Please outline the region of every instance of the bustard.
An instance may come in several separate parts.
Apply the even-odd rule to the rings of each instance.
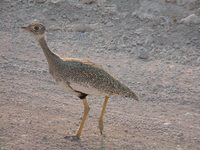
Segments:
[[[73,58],[62,58],[57,55],[51,51],[47,45],[45,38],[45,32],[46,30],[44,25],[38,22],[34,22],[26,27],[22,27],[25,31],[31,32],[39,43],[46,57],[49,67],[49,71],[57,83],[63,87],[69,92],[76,95],[83,101],[84,109],[84,114],[81,121],[75,137],[79,138],[81,134],[84,124],[89,112],[90,108],[86,99],[87,95],[98,95],[105,96],[105,98],[101,112],[99,120],[99,128],[101,135],[103,130],[103,120],[107,104],[110,96],[116,95],[133,98],[133,99],[138,100],[138,98],[135,93],[131,91],[128,87],[121,83],[105,71],[100,67],[92,62]]]

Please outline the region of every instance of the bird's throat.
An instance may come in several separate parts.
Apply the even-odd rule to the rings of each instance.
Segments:
[[[55,57],[59,57],[57,55],[52,52],[49,48],[47,44],[44,36],[38,39],[38,40],[41,47],[42,48],[47,60],[49,64],[49,66],[52,62],[53,60],[54,62]]]

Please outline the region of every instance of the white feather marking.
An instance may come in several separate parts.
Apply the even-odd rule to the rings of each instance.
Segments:
[[[38,40],[39,40],[44,37],[44,34],[38,34],[36,35],[34,34],[35,39]]]
[[[95,88],[90,86],[91,85],[83,85],[76,83],[70,83],[70,85],[74,90],[79,91],[86,94],[93,95],[98,95],[99,96],[104,95],[105,97],[106,93],[104,93]]]
[[[73,89],[72,89],[67,85],[66,84],[64,81],[58,81],[57,84],[65,90],[65,91],[74,95],[78,95],[77,94],[74,90],[73,92]]]

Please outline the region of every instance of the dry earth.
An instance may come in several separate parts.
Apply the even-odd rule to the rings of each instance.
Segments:
[[[59,149],[90,150],[112,149],[149,150],[200,150],[200,25],[200,4],[199,0],[97,0],[0,0],[0,150],[55,150]],[[100,135],[97,126],[97,122],[104,97],[88,97],[91,109],[89,117],[80,140],[63,139],[67,135],[73,135],[78,126],[83,110],[82,102],[77,98],[65,92],[55,84],[48,72],[48,66],[42,51],[32,36],[20,30],[20,26],[30,23],[34,18],[43,22],[47,27],[48,43],[52,50],[62,56],[74,57],[90,59],[98,64],[102,65],[105,69],[132,89],[139,95],[140,101],[136,102],[131,99],[116,97],[111,97],[106,115],[104,136]]]

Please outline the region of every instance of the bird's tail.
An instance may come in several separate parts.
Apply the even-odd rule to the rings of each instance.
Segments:
[[[137,95],[127,87],[125,86],[124,85],[124,90],[119,94],[122,95],[124,97],[132,98],[138,101],[139,101],[139,99]]]
[[[132,98],[138,101],[139,101],[139,98],[138,97],[134,92],[130,91],[131,92],[124,93],[123,96],[126,97]]]

